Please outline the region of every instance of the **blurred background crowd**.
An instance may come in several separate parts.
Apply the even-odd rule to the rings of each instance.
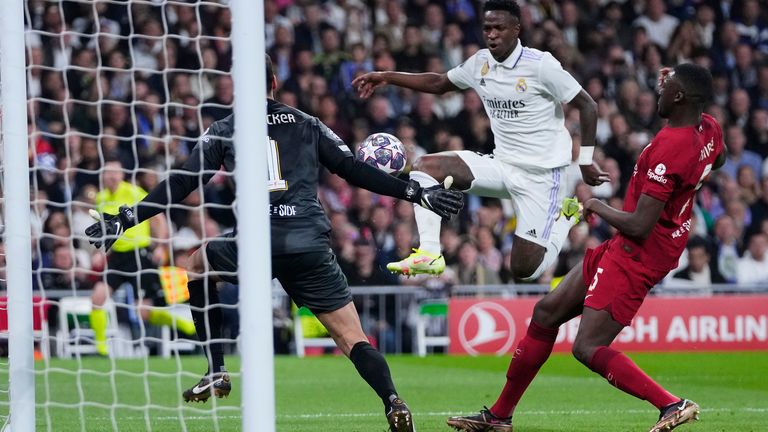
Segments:
[[[33,197],[35,284],[48,288],[90,289],[104,265],[104,256],[84,242],[84,228],[91,223],[87,213],[104,184],[101,173],[106,158],[119,160],[126,180],[148,190],[189,157],[196,140],[210,123],[231,113],[234,96],[231,75],[230,12],[224,3],[90,1],[27,1],[27,38],[30,166],[34,168]],[[715,97],[706,110],[720,121],[729,152],[727,164],[706,182],[697,196],[689,249],[666,284],[768,283],[768,10],[759,0],[668,0],[620,1],[520,0],[523,18],[521,40],[524,45],[551,52],[599,104],[597,159],[613,180],[594,189],[580,182],[578,167],[572,166],[568,192],[583,201],[596,196],[619,208],[637,156],[663,124],[656,114],[656,84],[659,68],[687,61],[707,66],[714,75]],[[472,90],[436,96],[386,86],[369,99],[360,100],[349,82],[364,71],[385,70],[445,72],[485,46],[480,31],[481,1],[377,0],[265,0],[266,44],[278,71],[277,99],[318,117],[347,142],[355,146],[372,132],[392,132],[407,145],[409,163],[424,153],[464,149],[488,153],[493,151],[493,136],[480,99]],[[386,262],[404,258],[418,242],[411,204],[373,195],[326,173],[318,193],[333,225],[333,245],[352,286],[421,283],[448,292],[453,285],[514,283],[507,270],[516,217],[509,202],[470,196],[462,215],[443,226],[442,241],[449,269],[439,280],[399,279],[382,270]],[[221,175],[170,212],[169,229],[154,241],[154,260],[183,267],[189,252],[211,237],[231,229],[235,220],[230,206],[235,195],[228,177]],[[602,220],[574,227],[559,262],[539,281],[546,284],[579,262],[585,250],[614,234]],[[580,143],[577,111],[568,110],[566,121],[576,148]],[[46,275],[45,268],[63,270]],[[201,203],[222,205],[198,208]]]

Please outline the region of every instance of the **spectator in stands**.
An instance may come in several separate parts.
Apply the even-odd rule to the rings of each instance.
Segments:
[[[757,85],[753,90],[751,95],[753,103],[752,104],[755,108],[763,110],[768,110],[768,64],[764,64],[758,67],[758,72]]]
[[[717,267],[712,265],[711,260],[711,256],[707,248],[707,241],[699,236],[694,236],[689,239],[687,246],[688,256],[688,265],[681,270],[675,272],[672,279],[690,281],[691,284],[698,287],[705,287],[714,284],[721,284],[726,282],[724,278],[720,273]]]
[[[749,121],[750,103],[749,95],[745,89],[740,88],[736,88],[731,94],[729,98],[729,102],[728,106],[730,123],[738,126],[744,128],[746,127]]]
[[[728,150],[728,155],[725,165],[721,168],[721,172],[727,173],[731,179],[738,180],[738,171],[741,166],[749,166],[757,177],[762,174],[762,160],[759,155],[749,150],[745,149],[746,143],[746,139],[743,128],[735,124],[732,124],[725,128],[725,140]]]
[[[474,240],[467,238],[462,243],[458,251],[458,264],[454,267],[454,271],[457,277],[457,283],[461,285],[493,285],[501,283],[498,270],[495,271],[482,264],[478,258],[478,249]]]
[[[480,226],[477,231],[477,240],[476,244],[477,250],[477,258],[480,264],[492,272],[498,274],[502,267],[503,259],[501,252],[496,247],[494,234],[488,226]]]
[[[126,284],[132,287],[133,295],[138,301],[141,318],[150,324],[174,326],[186,334],[195,335],[195,327],[191,320],[174,318],[168,311],[151,307],[165,305],[162,287],[157,272],[142,270],[156,270],[158,265],[166,255],[163,247],[157,246],[152,252],[149,248],[152,244],[153,232],[155,238],[168,239],[168,232],[164,214],[154,218],[126,231],[114,244],[107,260],[106,277],[106,284],[95,284],[91,297],[93,306],[90,318],[91,326],[94,331],[94,341],[99,354],[107,356],[108,350],[106,338],[107,312],[103,307],[111,292]],[[98,213],[116,214],[120,206],[133,205],[147,194],[143,189],[124,180],[123,168],[118,158],[107,156],[102,174],[103,190],[99,191],[95,199]]]
[[[749,206],[750,206],[756,202],[760,196],[760,185],[751,166],[743,165],[739,167],[737,174],[737,182],[739,186],[741,202]]]
[[[215,85],[215,93],[212,98],[205,100],[201,113],[204,116],[209,118],[210,122],[222,119],[232,113],[232,104],[234,100],[234,94],[232,78],[228,75],[220,75],[217,79]]]
[[[694,30],[696,33],[699,40],[704,48],[709,49],[712,47],[714,39],[715,26],[715,13],[711,5],[705,2],[701,2],[696,5],[696,11],[694,23]]]
[[[719,27],[719,37],[714,45],[713,51],[714,69],[717,72],[724,73],[732,70],[735,66],[735,49],[739,42],[739,35],[735,24],[731,21],[726,21]]]
[[[759,0],[745,0],[742,4],[741,15],[740,20],[736,23],[736,28],[742,43],[748,44],[753,48],[760,50],[764,55],[768,54],[768,36],[766,24],[761,15],[761,8]]]
[[[648,0],[645,9],[644,14],[635,20],[634,25],[642,27],[646,30],[650,41],[657,44],[665,50],[669,44],[671,37],[678,25],[679,21],[678,19],[666,13],[666,5],[664,0]]]
[[[88,274],[84,271],[85,269],[77,265],[70,246],[63,244],[59,244],[54,248],[50,265],[44,268],[40,269],[40,286],[47,290],[68,290],[74,292],[80,290],[88,290],[92,288],[93,284],[88,278]],[[103,282],[97,282],[97,284],[103,284]]]
[[[37,238],[59,202],[64,210],[73,196],[82,203],[93,202],[104,157],[118,151],[125,168],[164,169],[180,165],[210,122],[229,113],[232,100],[229,8],[218,5],[199,7],[183,3],[132,10],[123,2],[96,2],[96,6],[28,2],[28,106],[30,129],[30,167],[35,172],[33,228]],[[606,158],[601,164],[612,175],[615,164],[621,177],[598,191],[574,182],[563,186],[583,200],[597,193],[619,206],[612,195],[621,194],[633,172],[635,159],[659,124],[653,113],[657,66],[690,60],[714,71],[715,96],[707,109],[722,125],[731,156],[723,172],[704,182],[697,199],[697,228],[712,245],[711,262],[728,282],[736,281],[736,264],[746,235],[768,230],[768,163],[768,64],[764,7],[759,0],[721,1],[561,1],[520,2],[525,45],[552,51],[598,103],[598,141]],[[410,162],[427,150],[461,148],[489,154],[494,142],[482,101],[475,92],[453,94],[451,99],[437,99],[387,87],[376,94],[382,100],[361,101],[347,84],[361,71],[408,69],[403,63],[415,62],[434,72],[451,68],[475,53],[481,40],[475,1],[378,0],[372,8],[357,0],[316,2],[285,0],[265,0],[265,33],[281,83],[277,98],[320,118],[353,144],[374,132],[393,132],[404,142]],[[323,175],[321,199],[334,224],[334,246],[340,258],[354,259],[356,241],[370,225],[383,256],[391,253],[393,262],[408,255],[413,242],[413,207],[407,202],[394,202],[392,224],[379,223],[379,213],[391,204],[362,203],[377,198],[360,195],[335,176]],[[447,259],[457,263],[460,239],[490,230],[494,248],[509,251],[509,231],[515,216],[477,200],[468,202],[468,210],[442,236]],[[87,218],[83,204],[72,204],[72,220],[62,226],[59,214],[49,220],[37,266],[54,259],[56,238],[78,237]],[[334,61],[320,63],[324,42],[351,55],[333,76]],[[231,211],[211,208],[206,230],[219,229],[233,222]],[[176,232],[201,232],[203,227],[179,211],[172,212]],[[606,223],[596,219],[579,238],[602,239],[612,234]],[[99,269],[103,255],[82,258],[91,247],[75,242],[78,264]],[[205,193],[205,202],[229,205],[227,190],[221,183]],[[148,73],[135,67],[174,67],[173,71]],[[572,128],[574,115],[566,111],[566,125]],[[97,75],[95,65],[105,66]]]
[[[345,262],[342,268],[350,286],[373,286],[396,285],[398,281],[397,277],[386,271],[382,267],[376,263],[376,246],[371,239],[361,236],[354,243],[354,260],[351,262]]]
[[[764,178],[768,173],[766,170],[766,166],[765,159],[768,155],[768,109],[758,108],[753,111],[748,129],[747,130],[747,149],[756,153],[764,160],[762,172]],[[768,68],[766,70],[768,73]]]
[[[737,282],[740,284],[747,284],[768,283],[768,256],[765,255],[768,250],[768,235],[761,233],[757,233],[752,235],[749,241],[749,246],[743,257],[738,261],[737,272]]]
[[[737,281],[737,265],[739,258],[739,240],[733,219],[727,215],[722,215],[715,223],[714,231],[715,235],[715,254],[717,269],[727,282],[731,283]]]

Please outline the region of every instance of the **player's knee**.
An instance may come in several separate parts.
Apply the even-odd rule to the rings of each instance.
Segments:
[[[99,307],[104,305],[108,296],[108,286],[102,282],[100,282],[95,284],[92,292],[91,299],[93,305]]]
[[[442,165],[439,158],[432,155],[424,155],[417,159],[414,163],[412,169],[414,171],[419,171],[428,174],[440,182],[444,176],[442,171]]]
[[[535,282],[544,272],[546,268],[541,262],[532,272],[529,272],[530,266],[525,269],[527,276],[517,276],[518,279],[524,282]]]
[[[541,272],[537,272],[540,263],[533,263],[529,261],[527,262],[519,262],[515,264],[511,270],[515,279],[526,282],[531,282],[536,280],[541,274]]]
[[[596,347],[577,338],[573,345],[572,349],[572,353],[575,358],[584,365],[588,365],[592,355]]]
[[[534,307],[532,318],[532,321],[545,328],[554,328],[559,326],[554,317],[555,307],[549,299],[547,296],[538,301]]]

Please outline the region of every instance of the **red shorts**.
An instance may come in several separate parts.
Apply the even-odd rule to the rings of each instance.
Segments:
[[[625,326],[629,325],[643,302],[650,289],[665,277],[668,271],[662,271],[649,268],[639,261],[639,252],[628,252],[619,240],[614,239],[604,242],[596,248],[587,250],[583,262],[583,281],[588,288],[583,306],[598,310],[605,310],[609,312],[615,321]]]

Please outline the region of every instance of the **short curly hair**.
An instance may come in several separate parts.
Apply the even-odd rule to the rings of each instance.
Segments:
[[[483,10],[484,12],[493,11],[506,11],[517,18],[519,21],[521,18],[521,11],[520,7],[515,0],[489,0],[484,3]]]

